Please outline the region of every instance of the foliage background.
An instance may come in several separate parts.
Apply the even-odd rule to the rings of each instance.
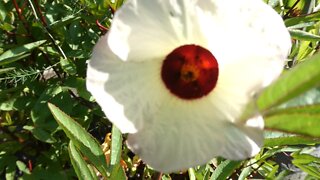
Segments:
[[[265,90],[257,100],[258,107],[264,114],[266,122],[266,139],[264,148],[256,157],[242,161],[230,161],[219,158],[203,166],[171,174],[163,174],[152,170],[127,149],[124,143],[125,139],[116,128],[111,125],[85,88],[86,62],[90,57],[93,46],[100,36],[108,31],[114,12],[122,5],[123,0],[47,0],[2,0],[0,4],[0,179],[96,179],[108,177],[112,179],[225,179],[229,177],[239,179],[255,178],[282,179],[292,177],[300,179],[320,179],[320,156],[318,145],[320,141],[320,57],[317,53],[319,50],[320,0],[264,0],[281,14],[292,36],[293,48],[283,75],[277,82]]]

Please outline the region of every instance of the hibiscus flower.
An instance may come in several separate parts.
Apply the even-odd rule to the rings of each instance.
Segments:
[[[257,110],[244,117],[248,104],[253,104],[256,95],[279,76],[282,70],[291,45],[290,36],[280,16],[270,7],[260,0],[128,0],[115,14],[109,32],[100,39],[94,48],[92,57],[88,64],[87,79],[87,87],[112,123],[120,129],[122,133],[128,133],[127,145],[130,149],[155,170],[166,172],[176,171],[203,164],[218,156],[234,160],[244,159],[256,155],[263,144],[263,119]]]

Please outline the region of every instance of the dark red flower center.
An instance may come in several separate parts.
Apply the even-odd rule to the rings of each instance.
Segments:
[[[211,92],[216,85],[218,78],[219,70],[217,61],[210,51],[200,46],[194,45],[185,45],[177,48],[172,51],[166,58],[163,63],[161,72],[161,76],[164,83],[169,90],[175,95],[183,99],[195,99],[200,98],[206,95]]]

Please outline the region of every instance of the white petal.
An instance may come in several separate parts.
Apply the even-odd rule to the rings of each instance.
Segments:
[[[206,45],[206,40],[200,31],[196,15],[194,0],[157,0],[147,1],[131,0],[126,3],[117,11],[111,26],[109,42],[108,43],[112,51],[124,61],[130,60],[137,61],[141,61],[150,60],[155,57],[163,58],[174,49],[182,45],[192,43],[202,45]]]
[[[198,13],[202,31],[204,35],[208,38],[208,46],[210,50],[217,59],[219,66],[219,76],[217,84],[214,90],[209,95],[212,101],[226,102],[224,112],[230,114],[230,121],[236,121],[245,106],[254,95],[258,93],[280,75],[291,46],[291,41],[290,36],[280,16],[270,7],[260,0],[240,0],[236,1],[226,0],[211,0],[207,1],[198,1]]]
[[[135,134],[130,134],[127,142],[128,146],[148,164],[152,167],[159,171],[166,172],[176,171],[199,165],[204,164],[214,157],[219,156],[223,156],[232,159],[242,159],[250,157],[258,152],[263,141],[261,121],[252,123],[249,125],[234,124],[228,121],[224,115],[219,109],[215,109],[211,102],[206,99],[191,102],[172,99],[159,109],[159,112],[153,116],[152,123],[145,124],[144,128]]]
[[[87,73],[87,87],[109,119],[112,122],[120,129],[122,133],[134,133],[142,127],[144,122],[147,122],[153,115],[154,111],[158,111],[158,106],[165,101],[170,94],[167,91],[163,85],[159,74],[161,66],[161,61],[154,59],[153,61],[141,62],[124,62],[112,53],[107,44],[108,34],[100,39],[95,48],[91,59],[89,62]]]
[[[235,126],[230,126],[229,131],[231,132],[227,134],[226,134],[228,141],[225,148],[226,150],[222,152],[221,156],[228,159],[235,160],[242,160],[246,158],[251,157],[259,153],[260,149],[260,148],[263,144],[263,138],[264,140],[263,133],[264,122],[261,115],[256,115],[256,116],[248,120],[245,125],[241,124],[235,124]],[[239,137],[244,138],[246,143],[245,144],[241,143],[239,143],[239,140],[234,137]],[[245,147],[249,145],[249,146],[251,148]],[[235,150],[235,148],[239,149],[241,150]],[[242,134],[245,133],[245,135]]]
[[[286,58],[291,46],[290,36],[284,25],[283,21],[281,18],[273,9],[263,2],[259,0],[240,0],[236,1],[230,0],[211,0],[207,1],[199,1],[200,10],[198,12],[200,22],[202,31],[209,40],[210,48],[217,57],[218,59],[223,59],[223,63],[232,62],[242,57],[252,54],[263,56],[272,56],[277,55],[282,56],[282,59]],[[215,8],[215,12],[211,10]]]
[[[199,18],[203,34],[207,37],[210,51],[214,54],[218,61],[220,69],[225,67],[223,66],[240,61],[245,61],[244,64],[249,63],[256,67],[256,69],[263,69],[264,67],[263,73],[267,72],[266,78],[270,78],[262,84],[266,85],[280,74],[285,59],[291,47],[291,41],[290,36],[281,18],[273,9],[263,2],[259,0],[239,0],[235,1],[231,0],[210,0],[208,1],[199,1],[199,6],[198,15],[202,18]],[[272,65],[264,66],[260,66],[262,61],[266,61],[264,64],[270,63]],[[274,76],[273,71],[269,69],[274,67],[278,67]],[[215,8],[215,12],[211,10]]]
[[[87,86],[110,120],[124,133],[129,133],[128,146],[145,161],[157,170],[168,172],[179,170],[206,163],[215,156],[221,156],[233,159],[241,159],[252,156],[258,152],[263,140],[262,134],[263,121],[260,116],[255,117],[243,125],[239,120],[246,106],[254,94],[258,92],[280,74],[284,60],[290,47],[290,37],[283,24],[280,17],[269,7],[257,0],[240,0],[236,1],[226,0],[197,1],[193,0],[144,0],[131,0],[126,3],[116,14],[109,34],[101,39],[96,46],[88,67]],[[208,96],[197,100],[187,101],[180,99],[171,94],[165,87],[160,76],[161,66],[165,56],[174,49],[183,44],[197,44],[209,49],[217,58],[219,65],[219,79],[216,87]]]

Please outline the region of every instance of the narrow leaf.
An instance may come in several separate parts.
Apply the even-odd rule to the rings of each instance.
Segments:
[[[292,160],[292,163],[297,164],[305,164],[316,163],[320,164],[320,158],[313,156],[309,154],[306,154],[303,153],[299,154],[294,154],[291,156],[295,159]]]
[[[126,180],[127,178],[123,169],[120,163],[118,164],[117,164],[113,166],[111,174],[110,179],[115,180]]]
[[[300,113],[316,114],[320,115],[320,104],[313,104],[315,105],[311,105],[299,106],[286,108],[282,109],[278,109],[272,110],[265,115],[265,117],[268,116],[272,116],[280,114]]]
[[[14,68],[16,67],[9,67],[11,68],[6,68],[0,69],[0,74],[6,73],[11,71],[16,69]]]
[[[4,22],[5,19],[8,13],[8,11],[6,9],[5,5],[1,0],[0,5],[0,22]]]
[[[277,171],[278,173],[279,165],[275,165],[275,166],[270,167],[273,169],[268,173],[267,178],[268,179],[274,179],[276,175]]]
[[[117,127],[113,125],[112,129],[111,142],[111,153],[110,164],[112,168],[111,176],[110,179],[126,179],[126,176],[124,170],[121,165],[120,161],[121,161],[122,143],[122,135],[120,131]]]
[[[17,162],[16,160],[16,164],[19,170],[26,174],[30,174],[30,171],[27,166],[24,162],[18,160]]]
[[[299,164],[295,163],[294,165],[296,166],[305,172],[313,176],[318,179],[320,179],[320,168],[318,167],[316,167],[308,165]]]
[[[115,126],[114,125],[112,129],[111,146],[111,155],[110,164],[112,165],[119,164],[121,159],[122,145],[122,135],[119,129]]]
[[[115,6],[116,9],[120,8],[124,2],[124,0],[117,0]]]
[[[242,161],[236,161],[226,160],[221,163],[220,163],[213,173],[210,179],[212,180],[223,179],[227,179],[235,170],[236,169],[241,165]]]
[[[273,116],[265,117],[265,124],[266,128],[286,132],[314,137],[320,137],[320,115],[316,115],[304,113],[295,114],[281,114]]]
[[[242,170],[242,171],[239,176],[238,180],[244,180],[249,179],[247,177],[251,174],[254,169],[250,166],[247,167],[243,169]]]
[[[320,36],[309,33],[301,30],[295,29],[289,29],[290,34],[293,39],[301,40],[310,41],[318,41],[320,40]]]
[[[49,27],[52,29],[56,29],[60,27],[64,27],[69,24],[75,21],[77,21],[81,19],[80,15],[76,15],[75,14],[71,15],[64,17],[61,19],[50,24]]]
[[[306,91],[319,84],[320,80],[320,73],[319,69],[320,65],[320,53],[305,61],[286,73],[275,82],[264,90],[260,95],[257,100],[257,104],[260,110],[263,111],[280,104],[288,100],[297,96]]]
[[[282,170],[276,177],[274,180],[281,180],[285,179],[288,175],[290,175],[292,172],[288,170]]]
[[[75,75],[77,73],[76,66],[70,59],[65,59],[61,58],[60,60],[60,64],[63,70],[70,75]]]
[[[8,50],[2,54],[0,56],[0,65],[8,64],[9,63],[19,60],[28,56],[30,51],[37,47],[38,47],[46,42],[46,40],[42,40],[38,41],[30,43]]]
[[[320,11],[316,12],[306,15],[303,15],[287,19],[286,21],[285,19],[285,23],[287,27],[296,25],[301,23],[305,23],[313,21],[319,21],[320,19]]]
[[[196,180],[195,170],[193,168],[189,168],[188,170],[189,178],[191,180]]]
[[[104,154],[100,146],[96,140],[81,126],[75,121],[54,105],[50,103],[48,103],[49,108],[54,117],[60,126],[64,131],[68,137],[69,138],[73,141],[74,145],[81,151],[83,155],[87,156],[88,158],[93,164],[102,174],[103,176],[107,177],[107,165]]]
[[[108,4],[115,10],[116,10],[121,7],[124,2],[124,0],[115,0],[114,2],[110,1],[108,1]]]
[[[72,141],[70,141],[68,151],[69,149],[69,154],[71,162],[75,171],[77,175],[80,180],[93,179],[95,178],[91,175],[90,169],[89,171],[88,165],[83,158],[76,148]],[[97,179],[96,177],[95,179]]]
[[[320,138],[311,138],[302,136],[298,136],[294,135],[294,136],[283,137],[275,138],[268,138],[264,140],[264,146],[267,147],[281,146],[294,145],[308,145],[318,143],[320,142]]]

